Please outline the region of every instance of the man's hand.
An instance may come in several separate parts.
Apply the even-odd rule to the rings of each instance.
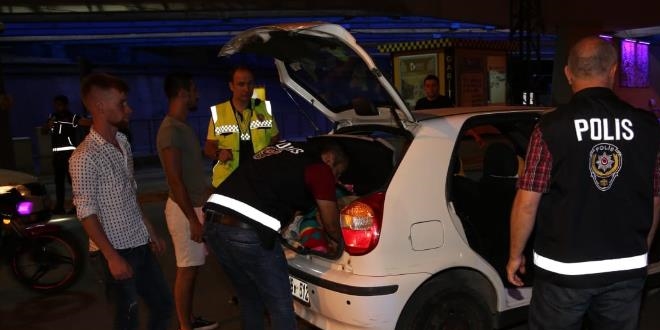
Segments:
[[[219,149],[217,152],[217,160],[222,164],[223,164],[230,160],[233,160],[233,154],[231,149]]]
[[[190,239],[198,243],[201,243],[203,239],[203,228],[200,222],[196,219],[193,220],[195,221],[189,221],[190,227]]]
[[[507,278],[509,282],[519,287],[524,285],[524,283],[518,275],[519,274],[526,274],[526,264],[525,266],[526,261],[524,255],[521,255],[514,258],[510,257],[506,267],[507,273]]]
[[[150,238],[150,247],[153,253],[154,253],[158,255],[162,255],[166,250],[166,245],[164,240],[157,235],[153,234],[152,234]]]
[[[109,270],[114,279],[119,280],[125,280],[130,278],[133,276],[133,272],[132,268],[124,258],[117,254],[110,259],[107,259],[108,265]]]
[[[44,126],[41,127],[41,133],[44,134],[49,134],[51,131],[54,125],[54,118],[52,117],[50,117]]]

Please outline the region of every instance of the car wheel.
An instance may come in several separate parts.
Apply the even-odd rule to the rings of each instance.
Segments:
[[[487,305],[475,290],[452,283],[445,278],[440,277],[430,281],[418,289],[406,305],[396,326],[396,330],[491,330],[493,326],[492,316]]]
[[[31,289],[43,293],[49,293],[61,291],[69,287],[75,283],[82,273],[85,261],[84,256],[74,237],[64,232],[52,234],[42,234],[24,241],[11,258],[12,272],[17,280]]]

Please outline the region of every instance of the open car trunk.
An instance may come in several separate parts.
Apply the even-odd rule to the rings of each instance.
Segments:
[[[310,137],[307,141],[314,143],[330,140],[339,144],[346,153],[349,159],[349,166],[339,179],[336,190],[338,206],[340,211],[361,197],[380,191],[385,191],[409,142],[407,135],[396,132],[388,128],[383,131],[372,128],[370,132],[361,131],[357,134],[332,134]],[[283,243],[291,249],[300,254],[312,254],[321,256],[331,259],[338,259],[342,253],[342,242],[337,242],[338,248],[334,252],[327,249],[328,239],[319,221],[316,217],[316,208],[304,214],[297,215],[287,227],[282,230]]]
[[[349,155],[349,167],[339,180],[343,185],[338,189],[340,206],[351,201],[386,189],[397,166],[412,138],[410,130],[417,125],[414,117],[390,82],[377,67],[369,55],[342,26],[320,22],[308,22],[257,27],[240,33],[222,47],[218,56],[231,56],[237,53],[249,53],[273,57],[282,85],[313,107],[334,124],[333,134],[310,138],[310,142],[331,139],[338,142]],[[343,245],[340,241],[335,253],[329,253],[324,247],[325,234],[316,220],[315,212],[311,211],[292,220],[292,224],[283,230],[284,244],[301,254],[317,254],[334,260],[343,254]],[[368,231],[350,227],[352,231]],[[342,229],[342,234],[346,237],[346,230]],[[358,222],[364,223],[361,217]]]

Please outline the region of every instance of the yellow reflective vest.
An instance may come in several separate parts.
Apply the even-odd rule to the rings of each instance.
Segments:
[[[241,131],[240,127],[230,101],[215,105],[210,107],[211,115],[207,133],[207,140],[213,140],[217,141],[217,149],[231,149],[233,154],[233,159],[222,164],[217,161],[213,168],[212,180],[212,184],[215,188],[228,177],[239,165],[239,148],[241,140],[251,140],[253,147],[255,153],[259,151],[270,144],[272,137],[278,134],[278,129],[273,117],[268,111],[265,102],[258,99],[251,99],[251,105],[252,103],[249,126],[249,131]]]

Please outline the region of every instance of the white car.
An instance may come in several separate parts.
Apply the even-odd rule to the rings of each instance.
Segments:
[[[220,56],[241,52],[250,52],[274,57],[281,83],[326,116],[335,125],[332,133],[312,139],[336,139],[346,148],[352,164],[340,180],[353,185],[357,198],[340,211],[344,245],[340,255],[328,255],[289,241],[287,253],[292,291],[297,315],[321,329],[489,329],[505,327],[525,320],[531,296],[532,273],[525,279],[528,286],[517,288],[507,284],[504,269],[508,252],[509,215],[517,175],[522,167],[530,133],[544,109],[536,107],[488,107],[441,109],[410,112],[396,91],[350,34],[338,25],[318,23],[303,23],[254,28],[239,34],[221,50]]]

